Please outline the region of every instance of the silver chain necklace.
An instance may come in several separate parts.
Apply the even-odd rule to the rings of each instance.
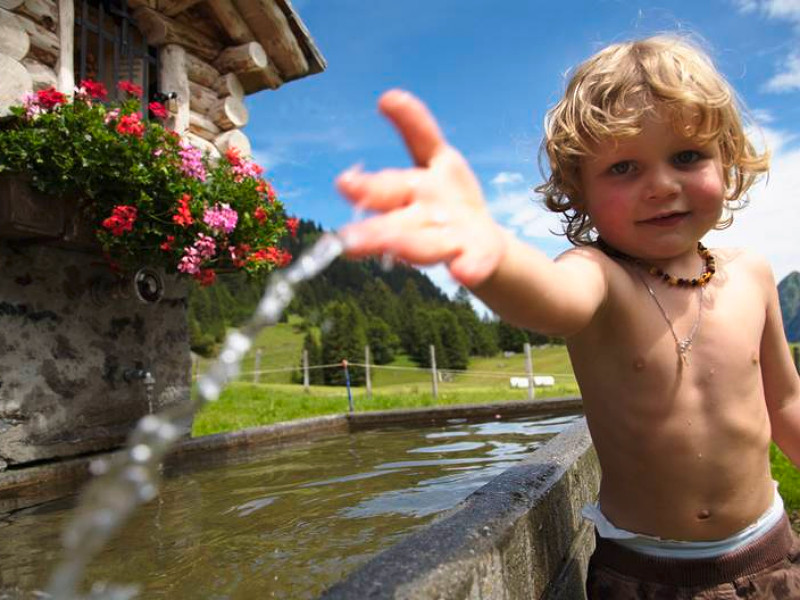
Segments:
[[[703,292],[703,286],[698,287],[699,298],[697,316],[695,321],[687,337],[682,339],[678,337],[674,328],[672,321],[657,296],[655,292],[637,269],[636,274],[645,286],[650,295],[653,299],[667,324],[674,339],[676,344],[676,349],[683,365],[689,366],[689,353],[691,350],[694,337],[700,325],[702,314]]]

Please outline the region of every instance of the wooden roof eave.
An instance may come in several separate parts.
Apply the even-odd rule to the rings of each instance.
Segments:
[[[266,65],[243,66],[233,71],[241,82],[245,94],[251,94],[264,89],[275,89],[285,83],[323,71],[327,64],[305,25],[289,0],[127,0],[132,8],[137,8],[134,13],[136,20],[149,43],[156,45],[175,43],[181,45],[210,64],[218,66],[220,55],[244,44],[260,44],[267,57]],[[191,25],[191,20],[181,17],[182,12],[205,1],[217,27],[224,32],[233,43],[229,45],[221,44]]]

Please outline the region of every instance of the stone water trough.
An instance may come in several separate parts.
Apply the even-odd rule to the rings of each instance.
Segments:
[[[523,598],[582,599],[587,560],[593,546],[592,528],[580,516],[581,505],[595,498],[599,484],[599,465],[582,417],[518,464],[498,476],[429,524],[377,555],[320,596],[326,599],[352,598],[421,599]],[[581,401],[576,398],[527,402],[506,402],[487,405],[336,415],[184,440],[168,455],[167,468],[185,468],[247,455],[257,449],[277,449],[340,434],[387,427],[431,425],[453,419],[483,420],[580,411]],[[80,483],[87,479],[90,456],[0,473],[0,515],[74,492]]]

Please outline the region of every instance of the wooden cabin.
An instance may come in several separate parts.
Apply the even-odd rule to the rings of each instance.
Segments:
[[[146,90],[147,101],[173,98],[166,103],[172,114],[167,125],[184,135],[191,143],[216,155],[234,145],[245,155],[251,154],[249,141],[242,130],[249,120],[243,97],[268,88],[273,90],[290,81],[322,71],[327,64],[289,0],[97,0],[0,0],[0,116],[27,93],[53,86],[65,93],[71,93],[79,82],[88,78],[103,82],[111,93],[121,79],[131,81]]]

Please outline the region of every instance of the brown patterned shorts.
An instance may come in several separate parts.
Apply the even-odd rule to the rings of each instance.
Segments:
[[[588,600],[709,600],[718,599],[737,600],[743,598],[753,600],[800,600],[800,539],[792,531],[786,516],[758,540],[734,552],[718,557],[706,559],[679,559],[648,556],[628,549],[612,541],[596,536],[597,546],[590,560],[586,588]]]

